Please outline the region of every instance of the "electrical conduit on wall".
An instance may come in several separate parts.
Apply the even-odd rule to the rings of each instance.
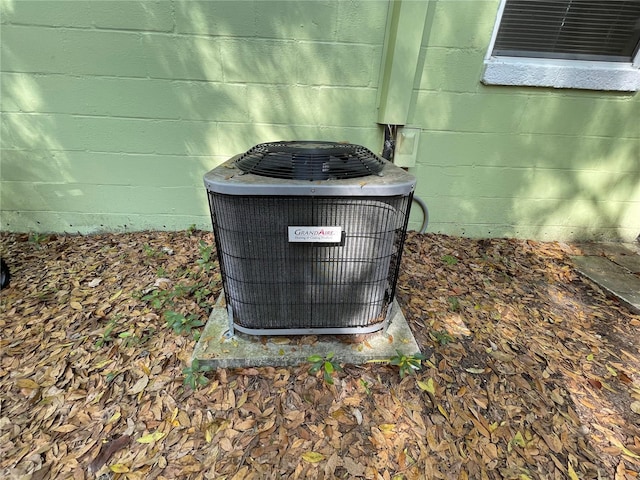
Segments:
[[[391,0],[389,7],[381,67],[377,109],[378,113],[377,123],[384,125],[383,157],[393,162],[398,128],[407,124],[413,89],[414,82],[418,68],[420,49],[426,23],[429,1],[418,2],[402,0]],[[429,215],[425,202],[418,197],[414,195],[414,199],[420,206],[423,213],[423,220],[420,233],[424,233],[427,227]]]

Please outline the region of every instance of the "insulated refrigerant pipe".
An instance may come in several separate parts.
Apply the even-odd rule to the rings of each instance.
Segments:
[[[419,204],[423,212],[423,222],[420,230],[419,231],[420,234],[424,234],[427,228],[429,220],[429,214],[427,206],[425,202],[419,197],[415,195],[413,197],[413,201],[414,201]]]

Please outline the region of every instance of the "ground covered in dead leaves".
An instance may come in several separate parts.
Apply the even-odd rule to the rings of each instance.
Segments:
[[[0,252],[13,269],[12,285],[1,294],[0,435],[0,474],[5,478],[143,479],[418,478],[571,478],[637,478],[640,465],[640,317],[607,298],[595,286],[577,276],[568,259],[566,245],[501,239],[477,240],[411,233],[407,240],[398,290],[399,301],[427,360],[417,375],[400,379],[397,368],[381,364],[345,365],[332,386],[307,372],[309,367],[221,370],[207,373],[207,384],[193,390],[184,381],[206,378],[187,366],[200,327],[220,291],[219,274],[211,256],[212,235],[201,232],[148,232],[86,236],[1,235]]]

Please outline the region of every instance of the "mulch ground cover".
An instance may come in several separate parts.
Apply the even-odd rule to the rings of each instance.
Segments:
[[[397,297],[426,359],[415,375],[400,377],[398,367],[385,364],[347,365],[332,374],[333,386],[325,381],[322,371],[310,375],[308,364],[293,368],[253,368],[206,371],[189,364],[196,339],[221,288],[210,232],[185,231],[93,235],[89,236],[1,234],[0,252],[13,269],[11,287],[1,292],[0,341],[0,477],[20,479],[267,479],[300,478],[435,479],[638,478],[640,466],[640,319],[576,273],[567,257],[577,249],[568,245],[508,239],[475,240],[437,235],[408,234]],[[303,337],[292,342],[314,342],[313,337]]]

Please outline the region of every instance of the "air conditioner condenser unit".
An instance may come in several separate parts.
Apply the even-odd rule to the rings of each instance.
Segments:
[[[394,296],[416,178],[360,145],[315,141],[294,141],[260,144],[218,166],[204,176],[208,196],[216,246],[229,318],[230,330],[256,335],[357,334],[371,333],[384,328]]]

